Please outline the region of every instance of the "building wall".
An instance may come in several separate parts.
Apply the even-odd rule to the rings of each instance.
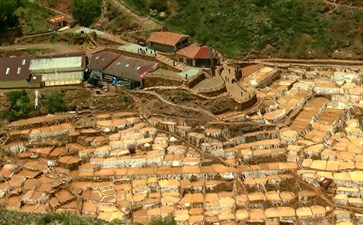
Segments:
[[[39,82],[37,83],[28,83],[28,87],[31,88],[41,88],[41,83]]]
[[[189,41],[188,38],[183,38],[185,39],[181,39],[177,44],[176,47],[176,51],[185,47],[189,45]]]
[[[105,74],[104,79],[104,81],[111,82],[113,78],[113,77],[117,77],[121,82],[120,85],[126,87],[128,89],[134,89],[140,87],[142,87],[143,83],[144,82],[141,82],[137,81],[122,77],[123,76],[118,76],[107,74]]]
[[[91,73],[91,78],[95,79],[99,79],[99,80],[103,81],[103,73],[101,71],[97,70],[92,70]]]
[[[204,66],[206,68],[210,68],[211,64],[211,60],[209,59],[196,59],[196,66],[198,67],[202,67]]]
[[[176,51],[175,46],[166,45],[153,42],[150,42],[148,46],[150,46],[148,47],[157,51],[166,52],[174,52]]]
[[[52,73],[48,73],[42,74],[42,81],[44,82],[45,86],[49,86],[68,85],[72,85],[81,84],[83,79],[84,73],[83,71],[77,71],[75,72],[64,72]]]
[[[0,88],[3,89],[20,88],[28,88],[28,81],[26,80],[16,80],[12,81],[0,81]]]

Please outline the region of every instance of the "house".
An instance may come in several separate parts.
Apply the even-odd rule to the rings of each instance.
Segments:
[[[159,67],[158,63],[148,61],[121,55],[114,61],[103,71],[104,75],[104,79],[110,81],[115,77],[120,81],[121,85],[125,85],[127,87],[131,89],[141,87],[143,86],[143,81],[146,75],[151,72],[155,71]]]
[[[192,44],[188,46],[177,51],[175,54],[176,57],[179,62],[182,62],[190,66],[201,67],[210,68],[211,66],[211,53],[213,56],[214,61],[215,59],[215,63],[217,63],[217,58],[214,56],[213,49],[207,46],[205,46],[201,47],[194,44]]]
[[[148,47],[157,51],[165,52],[169,53],[173,53],[189,45],[189,40],[190,36],[188,35],[176,33],[161,31],[163,32],[156,32],[152,34],[151,35],[147,41],[147,43]]]
[[[41,81],[47,86],[68,85],[81,84],[83,80],[85,66],[86,64],[86,57],[84,53],[71,53],[69,54],[63,54],[50,56],[46,56],[42,58],[32,59],[30,65],[30,71],[32,75],[41,75]]]
[[[56,30],[63,27],[67,26],[69,22],[66,20],[65,16],[61,15],[56,15],[58,16],[54,16],[47,19],[48,24],[51,30]]]
[[[31,77],[29,69],[30,63],[34,57],[30,56],[18,56],[16,57],[6,57],[0,58],[0,88],[21,88],[36,87],[40,87],[40,82],[34,82],[40,80],[34,80],[30,86],[29,81]]]
[[[88,69],[89,69],[91,73],[90,76],[91,78],[96,79],[102,81],[103,79],[103,71],[115,60],[120,56],[119,54],[112,52],[105,51],[101,51],[92,55],[90,62],[88,65]]]

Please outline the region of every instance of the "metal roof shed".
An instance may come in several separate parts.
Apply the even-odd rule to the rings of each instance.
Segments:
[[[84,73],[85,61],[85,55],[80,56],[58,57],[54,57],[40,58],[32,60],[30,64],[30,70],[33,75],[42,75],[42,81],[45,82],[45,86],[65,85],[78,84],[82,83]]]

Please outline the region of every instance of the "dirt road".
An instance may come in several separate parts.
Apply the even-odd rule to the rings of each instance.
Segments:
[[[324,3],[329,5],[337,7],[341,7],[349,9],[362,9],[363,11],[363,7],[359,6],[354,6],[343,4],[335,3],[331,1],[327,0],[323,0]]]
[[[144,17],[140,16],[128,8],[125,3],[121,0],[109,0],[123,13],[128,17],[132,18],[135,22],[139,23],[141,27],[141,30],[157,30],[162,28],[162,26],[161,26],[153,20],[147,17]]]
[[[10,52],[15,51],[21,51],[29,49],[49,49],[55,52],[56,53],[66,53],[79,51],[83,50],[73,45],[70,45],[58,43],[48,43],[50,44],[44,43],[40,43],[38,44],[34,44],[18,45],[4,46],[0,46],[0,51]]]

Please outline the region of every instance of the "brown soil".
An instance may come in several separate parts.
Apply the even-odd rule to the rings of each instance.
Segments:
[[[56,0],[54,5],[49,5],[49,7],[56,9],[67,14],[71,14],[70,12],[72,4],[73,4],[73,0]]]
[[[129,96],[122,94],[121,95],[97,96],[93,96],[91,100],[91,107],[96,109],[101,112],[111,112],[127,110],[129,111],[133,109],[135,110],[135,105],[133,101]]]

